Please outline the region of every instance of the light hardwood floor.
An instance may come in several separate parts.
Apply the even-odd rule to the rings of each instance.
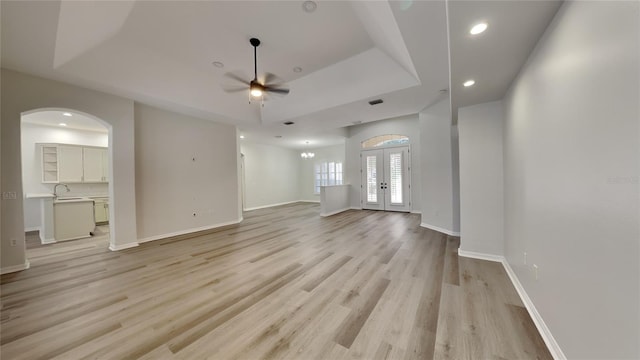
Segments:
[[[419,215],[368,211],[351,211],[321,219],[318,205],[301,203],[245,213],[243,223],[202,233],[151,242],[129,250],[110,252],[104,239],[69,242],[29,249],[30,270],[1,276],[1,315],[0,354],[3,359],[79,359],[83,358],[142,359],[263,359],[548,359],[552,358],[500,264],[457,257],[458,239],[419,227]]]

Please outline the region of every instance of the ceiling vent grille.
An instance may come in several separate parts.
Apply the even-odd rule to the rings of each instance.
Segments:
[[[383,101],[382,99],[377,99],[375,100],[369,101],[369,104],[373,106],[374,105],[380,104],[384,102]]]

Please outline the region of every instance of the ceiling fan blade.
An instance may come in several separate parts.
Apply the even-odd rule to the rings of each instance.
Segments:
[[[223,91],[227,92],[228,93],[235,93],[244,91],[248,91],[248,87],[223,87]]]
[[[224,74],[224,76],[242,83],[246,85],[250,85],[250,82],[246,80],[242,77],[239,75],[229,72],[228,72]]]
[[[289,94],[290,90],[289,89],[281,88],[277,88],[265,86],[265,91],[271,93],[286,95]]]
[[[268,72],[264,74],[262,83],[266,86],[270,86],[284,84],[285,82],[284,80],[280,78],[276,75]]]

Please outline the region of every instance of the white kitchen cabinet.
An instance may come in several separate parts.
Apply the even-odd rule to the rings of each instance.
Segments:
[[[55,200],[53,204],[54,224],[54,231],[55,241],[62,241],[90,237],[95,228],[94,217],[92,213],[93,205],[93,200],[86,198],[80,198],[72,200]]]
[[[108,182],[108,148],[61,144],[40,144],[41,150],[42,178],[42,183],[101,183]]]
[[[106,182],[108,175],[105,171],[107,167],[105,164],[107,160],[107,148],[84,147],[82,148],[83,154],[83,182],[89,182],[93,183],[102,182]]]
[[[100,224],[101,223],[108,223],[109,219],[109,203],[107,198],[94,198],[94,206],[95,222]]]
[[[83,181],[83,154],[82,147],[62,145],[58,145],[58,179],[60,183],[77,183]]]

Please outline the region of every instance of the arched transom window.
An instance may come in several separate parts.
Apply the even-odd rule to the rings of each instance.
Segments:
[[[409,144],[409,137],[404,135],[390,134],[388,135],[382,135],[370,138],[366,140],[361,143],[363,149],[367,149],[388,146],[398,145]]]

